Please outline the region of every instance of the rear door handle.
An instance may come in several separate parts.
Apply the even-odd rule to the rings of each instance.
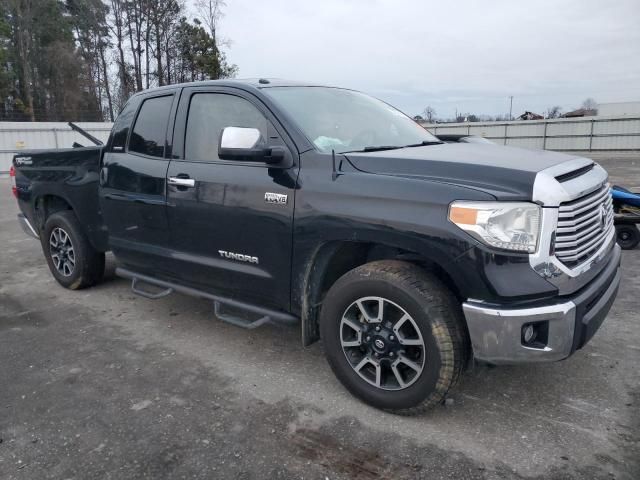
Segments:
[[[171,185],[182,187],[194,187],[195,185],[195,179],[187,178],[173,177],[169,177],[168,180],[168,184]]]

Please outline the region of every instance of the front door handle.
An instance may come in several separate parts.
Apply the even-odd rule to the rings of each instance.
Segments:
[[[180,187],[194,187],[195,185],[195,179],[188,178],[174,177],[169,177],[168,180],[168,184]]]

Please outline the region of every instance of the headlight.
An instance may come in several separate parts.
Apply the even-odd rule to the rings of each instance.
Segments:
[[[535,253],[539,237],[540,223],[540,207],[532,203],[516,202],[478,202],[456,201],[450,205],[449,214],[449,220],[479,240],[490,246],[507,250]]]

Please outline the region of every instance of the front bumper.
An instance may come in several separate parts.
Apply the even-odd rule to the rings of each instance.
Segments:
[[[559,297],[559,302],[549,305],[541,305],[530,308],[508,309],[485,305],[480,302],[466,301],[463,306],[475,358],[484,361],[496,364],[506,364],[561,360],[566,358],[589,341],[604,321],[617,294],[620,281],[619,267],[621,255],[619,246],[615,245],[610,256],[608,264],[592,282],[572,297]],[[526,324],[531,324],[544,333],[542,341],[529,344],[524,343],[522,331]]]
[[[21,213],[17,215],[19,223],[23,230],[26,234],[33,237],[37,239],[39,239],[39,235],[38,234],[29,221],[25,215]]]

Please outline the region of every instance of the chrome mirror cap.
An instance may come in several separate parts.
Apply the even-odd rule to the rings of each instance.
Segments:
[[[220,141],[220,148],[227,149],[251,149],[256,147],[261,138],[261,134],[259,130],[255,128],[235,127],[227,127],[223,129]]]

